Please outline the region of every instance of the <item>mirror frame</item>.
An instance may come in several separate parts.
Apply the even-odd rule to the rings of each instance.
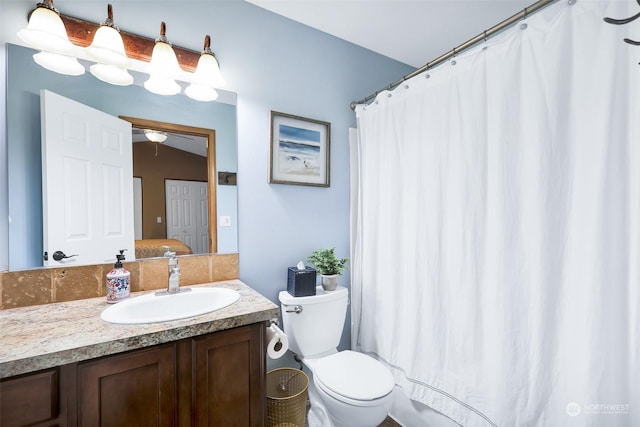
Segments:
[[[134,128],[150,128],[172,133],[179,133],[207,138],[207,180],[208,204],[209,240],[209,253],[217,253],[218,242],[217,241],[217,176],[215,154],[216,145],[215,138],[215,130],[211,129],[190,126],[145,119],[126,116],[119,116],[120,119],[130,122]]]

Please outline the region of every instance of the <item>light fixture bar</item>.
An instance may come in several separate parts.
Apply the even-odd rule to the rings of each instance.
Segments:
[[[185,89],[187,96],[199,101],[211,101],[216,99],[218,95],[214,88],[224,85],[216,58],[210,48],[210,37],[206,35],[204,51],[200,52],[172,45],[165,36],[166,27],[164,22],[161,23],[160,38],[154,39],[120,31],[113,22],[113,9],[111,4],[107,4],[107,20],[100,24],[61,14],[53,8],[52,0],[45,0],[29,15],[27,28],[19,31],[18,36],[31,47],[36,48],[42,43],[42,52],[34,57],[35,61],[43,67],[62,74],[78,75],[84,73],[84,66],[76,60],[80,59],[96,62],[90,68],[91,74],[101,80],[111,84],[125,86],[133,83],[134,78],[128,71],[134,71],[149,75],[149,79],[145,81],[144,87],[151,92],[162,95],[174,95],[182,91],[182,87],[176,81],[187,82],[191,85]],[[77,62],[77,70],[60,65],[66,54],[70,60]],[[63,45],[50,47],[40,40],[62,40]],[[45,36],[38,36],[41,32]]]
[[[100,26],[100,24],[87,21],[66,15],[60,14],[70,41],[75,45],[82,47],[86,47],[90,45],[93,39],[95,33]],[[124,44],[126,53],[129,58],[146,62],[150,62],[153,49],[155,43],[155,39],[150,38],[130,33],[124,31],[120,31]],[[172,45],[177,57],[181,69],[188,72],[195,72],[201,52],[195,51],[174,45]]]

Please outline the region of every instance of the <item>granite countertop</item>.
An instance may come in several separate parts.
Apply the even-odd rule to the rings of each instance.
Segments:
[[[232,305],[210,313],[190,318],[153,324],[129,325],[107,323],[100,318],[100,313],[109,306],[104,297],[4,310],[0,310],[0,378],[7,377],[158,344],[269,320],[277,316],[279,307],[239,280],[230,280],[205,284],[197,286],[216,286],[234,289],[240,293],[240,299]],[[132,293],[132,297],[150,292]]]

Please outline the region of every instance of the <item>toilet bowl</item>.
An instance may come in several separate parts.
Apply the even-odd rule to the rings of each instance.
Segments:
[[[386,367],[371,357],[361,353],[348,350],[329,355],[319,359],[303,360],[312,372],[313,376],[312,380],[332,425],[336,427],[369,427],[376,426],[382,422],[388,414],[388,410],[394,385],[393,377]]]
[[[289,338],[290,349],[300,357],[311,374],[309,427],[374,427],[380,424],[387,415],[394,384],[393,376],[384,365],[370,356],[350,350],[338,352],[337,348],[344,324],[348,299],[348,290],[340,286],[334,291],[328,292],[318,287],[314,296],[294,297],[285,291],[280,292],[279,297],[282,307],[284,329]]]

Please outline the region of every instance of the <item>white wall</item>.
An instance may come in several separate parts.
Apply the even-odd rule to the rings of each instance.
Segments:
[[[410,67],[289,20],[240,0],[152,2],[151,1],[112,1],[116,23],[123,30],[154,38],[158,33],[160,21],[167,21],[167,37],[175,44],[200,51],[205,34],[212,35],[212,48],[219,60],[229,90],[238,93],[238,177],[240,278],[270,299],[277,301],[277,293],[286,287],[286,270],[318,248],[335,247],[339,256],[349,256],[348,178],[348,128],[355,126],[355,116],[348,106],[350,102],[364,97],[411,71]],[[270,134],[269,114],[271,110],[327,121],[332,124],[331,147],[331,188],[322,188],[267,184]],[[27,13],[36,6],[36,0],[1,0],[0,5],[0,42],[22,44],[15,33],[27,23]],[[106,16],[106,1],[85,0],[75,1],[55,0],[55,6],[63,13],[95,22],[101,22]],[[6,177],[6,113],[0,108],[1,139],[0,150],[0,194],[5,195]],[[6,219],[6,202],[4,195],[0,199],[0,215]],[[6,243],[6,221],[0,225],[0,242]],[[4,54],[0,60],[1,73],[4,77],[5,59]],[[348,284],[348,276],[342,276],[342,284]],[[344,334],[343,346],[347,345],[349,337]],[[0,252],[0,266],[6,255]]]

